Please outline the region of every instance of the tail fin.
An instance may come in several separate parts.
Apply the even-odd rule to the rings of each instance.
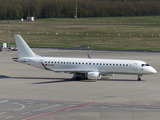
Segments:
[[[17,34],[18,35],[14,35],[16,43],[16,45],[18,49],[18,56],[21,57],[35,57],[36,55],[30,48],[21,36]]]

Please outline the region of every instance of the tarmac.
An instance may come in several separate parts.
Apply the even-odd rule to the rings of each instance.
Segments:
[[[37,54],[42,56],[61,57],[88,58],[87,53],[92,57],[90,58],[115,59],[122,59],[141,60],[146,62],[156,69],[158,72],[157,74],[142,76],[142,81],[137,81],[137,76],[133,75],[115,75],[109,78],[107,77],[102,77],[102,79],[95,82],[86,80],[79,80],[81,81],[72,80],[72,74],[60,73],[56,73],[40,69],[14,62],[11,58],[18,57],[17,51],[12,51],[4,48],[0,55],[0,119],[5,120],[5,119],[10,120],[45,120],[43,119],[52,120],[125,120],[159,120],[160,116],[160,77],[159,73],[160,69],[160,52],[149,52],[143,51],[139,52],[133,51],[108,51],[86,50],[65,50],[55,49],[33,48],[32,50]]]

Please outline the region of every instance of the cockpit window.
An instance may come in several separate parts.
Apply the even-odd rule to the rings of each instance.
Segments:
[[[146,64],[146,66],[151,66],[148,64]]]
[[[151,66],[148,64],[141,64],[142,67],[147,66]]]
[[[141,65],[142,67],[146,65],[144,64]]]

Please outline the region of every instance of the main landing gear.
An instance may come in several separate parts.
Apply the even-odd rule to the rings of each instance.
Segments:
[[[74,74],[72,78],[74,80],[79,80],[88,79],[84,76],[86,75],[82,73],[76,73],[78,74]]]
[[[139,78],[143,75],[138,75],[137,81],[141,81],[141,78]]]

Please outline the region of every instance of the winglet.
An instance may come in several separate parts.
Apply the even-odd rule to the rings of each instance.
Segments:
[[[16,45],[18,49],[18,53],[19,57],[36,57],[36,53],[35,55],[34,53],[27,44],[24,40],[20,35],[16,34],[17,35],[14,35],[16,43]]]

